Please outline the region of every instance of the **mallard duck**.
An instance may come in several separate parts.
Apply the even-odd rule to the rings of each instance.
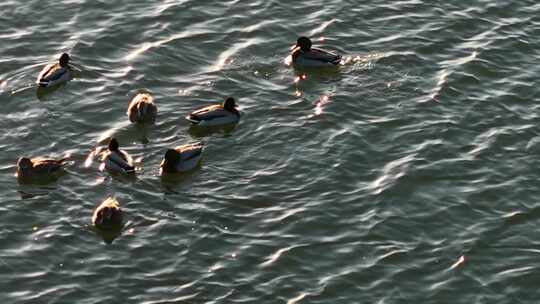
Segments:
[[[94,211],[92,218],[92,222],[96,228],[101,229],[112,229],[120,227],[122,224],[123,219],[122,212],[119,202],[113,198],[108,198],[100,204]]]
[[[337,66],[341,61],[341,55],[336,54],[317,48],[312,48],[312,43],[310,39],[306,37],[299,37],[291,55],[293,64],[298,66],[309,67],[314,67]]]
[[[133,160],[131,156],[127,152],[120,150],[118,142],[115,138],[111,138],[108,145],[108,151],[105,152],[102,158],[105,165],[105,169],[109,170],[113,172],[122,173],[127,173],[131,174],[135,173],[135,168],[133,165]]]
[[[133,98],[128,107],[127,113],[128,117],[131,122],[146,123],[154,123],[156,118],[157,112],[157,107],[154,102],[154,98],[148,93],[139,93]]]
[[[49,87],[57,85],[63,83],[72,79],[72,69],[69,65],[70,56],[67,53],[63,53],[60,58],[58,63],[52,64],[45,66],[38,76],[36,83],[41,87]]]
[[[217,126],[233,124],[238,122],[240,118],[240,113],[236,107],[235,99],[229,96],[222,104],[212,105],[207,106],[203,108],[198,109],[189,114],[186,119],[192,123],[199,126]]]
[[[168,149],[165,154],[164,159],[161,163],[161,174],[171,173],[175,173],[188,171],[194,169],[198,164],[202,156],[203,147],[203,143],[197,143],[195,144],[191,144],[179,146],[172,149]]]
[[[44,179],[54,177],[59,173],[66,164],[67,158],[63,158],[58,160],[52,159],[43,159],[39,158],[33,159],[23,157],[18,159],[17,164],[17,171],[16,173],[18,178],[26,180],[29,179]]]

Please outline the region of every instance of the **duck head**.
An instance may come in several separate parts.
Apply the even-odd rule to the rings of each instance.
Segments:
[[[67,53],[63,53],[60,58],[59,61],[60,66],[65,67],[67,67],[68,64],[70,59],[69,55]]]
[[[23,171],[26,170],[30,169],[33,167],[33,163],[32,163],[31,159],[24,157],[18,159],[17,164],[18,169],[23,170]]]
[[[297,40],[296,46],[299,47],[300,47],[301,50],[305,52],[310,51],[312,44],[311,40],[308,38],[304,36],[300,37]]]
[[[116,138],[111,138],[108,145],[108,149],[111,151],[118,151],[119,149],[119,144]]]
[[[165,154],[165,156],[163,162],[161,163],[161,167],[164,172],[172,173],[177,171],[173,168],[181,161],[181,157],[179,152],[173,149],[168,149]]]
[[[228,111],[232,112],[236,112],[236,106],[235,99],[232,97],[227,97],[225,101],[223,103],[223,108]]]

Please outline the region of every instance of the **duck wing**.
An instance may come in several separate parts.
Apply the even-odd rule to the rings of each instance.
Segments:
[[[203,149],[203,144],[201,143],[196,143],[198,144],[193,144],[180,146],[175,148],[180,154],[181,160],[184,161],[188,161],[192,159],[200,157],[202,153]]]
[[[222,106],[220,105],[211,105],[194,111],[188,116],[188,120],[196,121],[207,120],[223,117],[227,115],[228,111],[224,110]]]
[[[174,172],[184,172],[189,171],[195,168],[199,163],[202,157],[203,145],[200,143],[197,144],[185,145],[174,148],[180,155],[180,160],[174,164]]]
[[[33,164],[33,167],[38,173],[43,174],[53,173],[58,171],[66,165],[66,160],[67,162],[68,158],[64,158],[59,160],[49,159],[34,159],[32,160]]]
[[[52,72],[60,66],[57,64],[47,64],[38,75],[37,80],[37,82],[41,82],[50,72]]]
[[[300,47],[298,46],[294,48],[291,53],[291,58],[293,62],[296,62],[299,56],[303,53]]]
[[[106,156],[106,161],[110,161],[110,165],[115,166],[127,173],[132,173],[135,171],[135,167],[132,165],[133,161],[131,157],[125,151],[121,150],[117,151],[109,151],[109,152]]]
[[[319,61],[328,62],[333,64],[337,64],[340,63],[342,57],[340,55],[329,52],[328,51],[316,48],[312,48],[309,52],[304,53],[304,57],[307,59],[317,60]]]
[[[61,67],[59,64],[51,64],[47,66],[46,66],[39,75],[38,78],[38,84],[46,85],[50,82],[53,82],[58,80],[61,78],[66,76],[66,74],[70,72],[70,69]]]
[[[127,111],[128,117],[131,122],[144,121],[148,121],[152,122],[155,121],[155,117],[157,114],[157,108],[154,103],[148,100],[144,99],[140,99],[136,100],[133,100],[130,104]]]

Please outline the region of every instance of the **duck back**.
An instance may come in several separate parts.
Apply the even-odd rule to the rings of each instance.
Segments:
[[[62,67],[58,64],[50,64],[45,67],[39,74],[36,82],[39,86],[44,87],[48,87],[55,86],[68,81],[71,79],[71,69]]]

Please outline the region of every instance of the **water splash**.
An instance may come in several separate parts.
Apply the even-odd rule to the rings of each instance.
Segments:
[[[96,149],[91,151],[86,159],[84,163],[84,167],[87,168],[91,167],[96,156],[98,156],[101,152],[103,148],[101,147],[96,147]]]
[[[290,66],[292,65],[292,55],[288,55],[284,60],[285,65]]]
[[[320,99],[315,102],[315,115],[319,115],[322,114],[324,106],[330,103],[330,98],[328,95],[324,95],[320,97]]]
[[[295,84],[299,83],[299,82],[307,79],[309,77],[305,74],[300,74],[302,75],[299,75],[294,78],[294,82]]]

